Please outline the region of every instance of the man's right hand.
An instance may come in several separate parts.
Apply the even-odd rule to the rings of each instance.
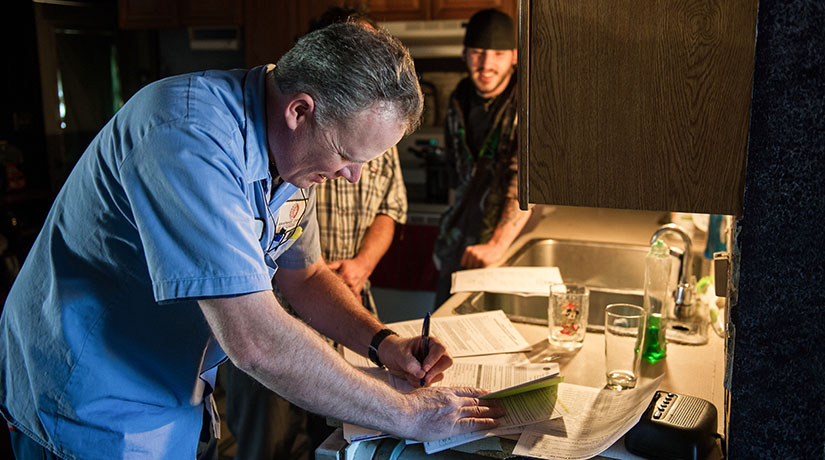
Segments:
[[[493,429],[498,426],[498,420],[505,415],[505,410],[499,402],[494,400],[482,400],[478,398],[488,392],[480,389],[467,387],[428,387],[417,389],[407,395],[413,412],[412,416],[413,426],[409,427],[409,433],[404,434],[405,438],[423,441],[432,441],[470,432]]]

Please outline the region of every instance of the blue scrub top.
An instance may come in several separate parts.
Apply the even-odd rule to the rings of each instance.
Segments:
[[[320,257],[312,194],[274,181],[270,174],[265,125],[265,67],[250,70],[212,71],[172,77],[149,85],[134,95],[98,134],[78,162],[55,201],[45,223],[7,299],[0,324],[0,404],[4,416],[20,430],[65,458],[92,459],[194,459],[202,420],[204,396],[214,384],[214,369],[225,358],[195,300],[202,298],[231,296],[269,290],[276,267],[306,268]],[[284,223],[297,211],[302,212],[304,232],[289,252],[279,257],[287,245],[275,240],[295,234]]]

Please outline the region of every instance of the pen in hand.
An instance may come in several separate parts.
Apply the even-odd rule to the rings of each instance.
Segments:
[[[428,312],[425,317],[423,322],[422,333],[422,350],[419,361],[422,363],[422,370],[423,368],[423,363],[425,359],[429,352],[429,335],[430,317],[430,313]],[[420,380],[420,385],[421,387],[425,386],[425,379],[423,376]]]

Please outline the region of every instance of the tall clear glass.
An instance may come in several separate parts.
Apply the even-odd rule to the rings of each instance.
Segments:
[[[605,310],[605,357],[607,388],[618,390],[634,388],[639,380],[640,374],[642,354],[642,346],[644,341],[647,315],[643,307],[629,304],[609,304]]]

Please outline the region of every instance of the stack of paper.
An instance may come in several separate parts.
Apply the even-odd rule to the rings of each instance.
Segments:
[[[432,317],[431,333],[443,342],[456,360],[438,385],[479,387],[492,391],[484,398],[499,398],[507,412],[499,427],[490,431],[470,433],[423,444],[427,453],[433,453],[490,436],[519,435],[518,442],[513,454],[545,459],[572,460],[587,459],[606,451],[638,421],[658,387],[662,377],[647,382],[632,390],[616,391],[562,383],[557,364],[532,364],[515,361],[508,364],[491,364],[494,353],[510,353],[498,356],[515,356],[515,352],[525,351],[529,346],[502,311],[492,311],[451,317]],[[413,387],[407,382],[377,368],[365,358],[345,348],[344,353],[346,359],[378,378],[384,379],[400,391],[412,391]],[[380,438],[388,435],[344,423],[344,435],[348,442]],[[403,336],[416,336],[421,329],[422,320],[395,323],[389,326]]]
[[[466,358],[455,362],[444,374],[444,380],[435,384],[441,386],[469,386],[491,390],[484,398],[501,400],[507,413],[496,430],[471,433],[434,442],[425,443],[425,451],[432,453],[488,436],[520,433],[525,425],[560,417],[562,413],[555,409],[559,383],[563,380],[557,364],[493,364],[481,362],[472,362],[472,357],[495,354],[523,352],[530,347],[503,312],[499,310],[468,315],[432,318],[430,329],[432,335],[438,337],[451,353],[452,358]],[[344,438],[350,442],[381,438],[387,434],[344,423]],[[391,328],[403,336],[415,336],[421,329],[422,319],[391,324]],[[407,392],[415,389],[406,381],[384,371],[383,375],[388,383],[400,391]],[[344,349],[345,358],[355,366],[375,369],[370,362],[350,350]]]

